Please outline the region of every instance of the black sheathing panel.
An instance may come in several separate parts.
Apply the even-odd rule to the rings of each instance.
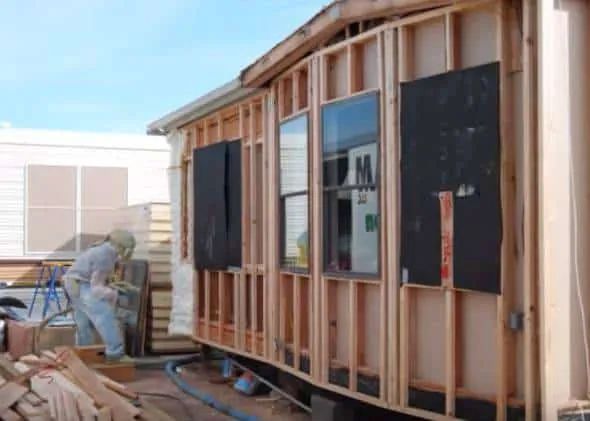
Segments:
[[[241,141],[227,142],[226,173],[226,189],[227,211],[227,266],[241,267],[242,250],[241,231],[241,219],[242,213],[241,190],[242,181],[241,166]]]
[[[499,63],[493,63],[453,72],[401,84],[401,137],[402,239],[401,262],[404,273],[401,280],[413,283],[432,285],[441,285],[440,267],[441,251],[440,209],[438,191],[453,191],[454,213],[454,287],[500,294],[500,255],[502,228],[500,193],[499,79]]]
[[[427,391],[411,387],[410,386],[408,396],[409,407],[417,408],[441,414],[445,414],[445,395],[441,393],[431,391]]]
[[[202,148],[193,150],[193,177],[194,195],[193,206],[194,236],[193,234],[195,265],[196,269],[223,270],[227,268],[227,228],[225,178],[226,174],[226,153],[227,147],[225,143],[219,143]]]

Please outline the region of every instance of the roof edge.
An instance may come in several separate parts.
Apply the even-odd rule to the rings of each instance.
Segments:
[[[169,133],[172,130],[180,127],[194,120],[204,116],[220,108],[247,97],[257,92],[257,88],[243,88],[240,79],[237,78],[213,90],[191,102],[173,111],[154,121],[147,126],[147,134],[154,135],[161,135]]]

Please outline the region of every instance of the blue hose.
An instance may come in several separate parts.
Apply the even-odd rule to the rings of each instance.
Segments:
[[[255,416],[247,414],[217,400],[213,396],[193,387],[181,379],[179,375],[176,373],[176,369],[180,366],[186,365],[200,360],[200,356],[198,355],[185,358],[185,359],[167,362],[165,368],[166,373],[175,384],[185,393],[200,400],[207,405],[235,419],[242,421],[259,421],[259,418]]]

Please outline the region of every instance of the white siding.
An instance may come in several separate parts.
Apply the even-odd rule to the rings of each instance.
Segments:
[[[24,257],[25,215],[25,170],[27,165],[55,165],[121,167],[128,167],[128,205],[150,202],[169,202],[167,173],[169,162],[169,147],[164,137],[130,135],[132,136],[83,133],[38,131],[30,130],[0,129],[0,257]]]
[[[5,256],[19,256],[23,253],[24,235],[24,167],[5,166],[1,165],[0,171],[0,255]]]

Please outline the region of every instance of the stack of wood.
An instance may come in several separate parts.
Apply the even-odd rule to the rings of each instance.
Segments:
[[[95,420],[114,421],[134,419],[156,421],[171,421],[169,417],[127,387],[91,369],[78,354],[76,348],[58,347],[54,351],[44,351],[39,355],[22,356],[19,361],[11,361],[9,355],[0,356],[0,419],[5,420],[21,420],[42,421],[49,420],[84,421]]]
[[[172,231],[170,205],[166,203],[149,203],[129,207],[120,210],[114,228],[120,228],[129,230],[135,235],[137,243],[133,258],[147,260],[149,264],[149,289],[150,303],[146,317],[147,331],[145,349],[153,353],[167,353],[192,352],[196,351],[196,345],[187,337],[167,334],[172,304],[171,259],[171,251]]]
[[[17,260],[0,260],[0,282],[5,283],[9,286],[18,287],[34,287],[35,283],[39,276],[41,268],[41,260]]]

